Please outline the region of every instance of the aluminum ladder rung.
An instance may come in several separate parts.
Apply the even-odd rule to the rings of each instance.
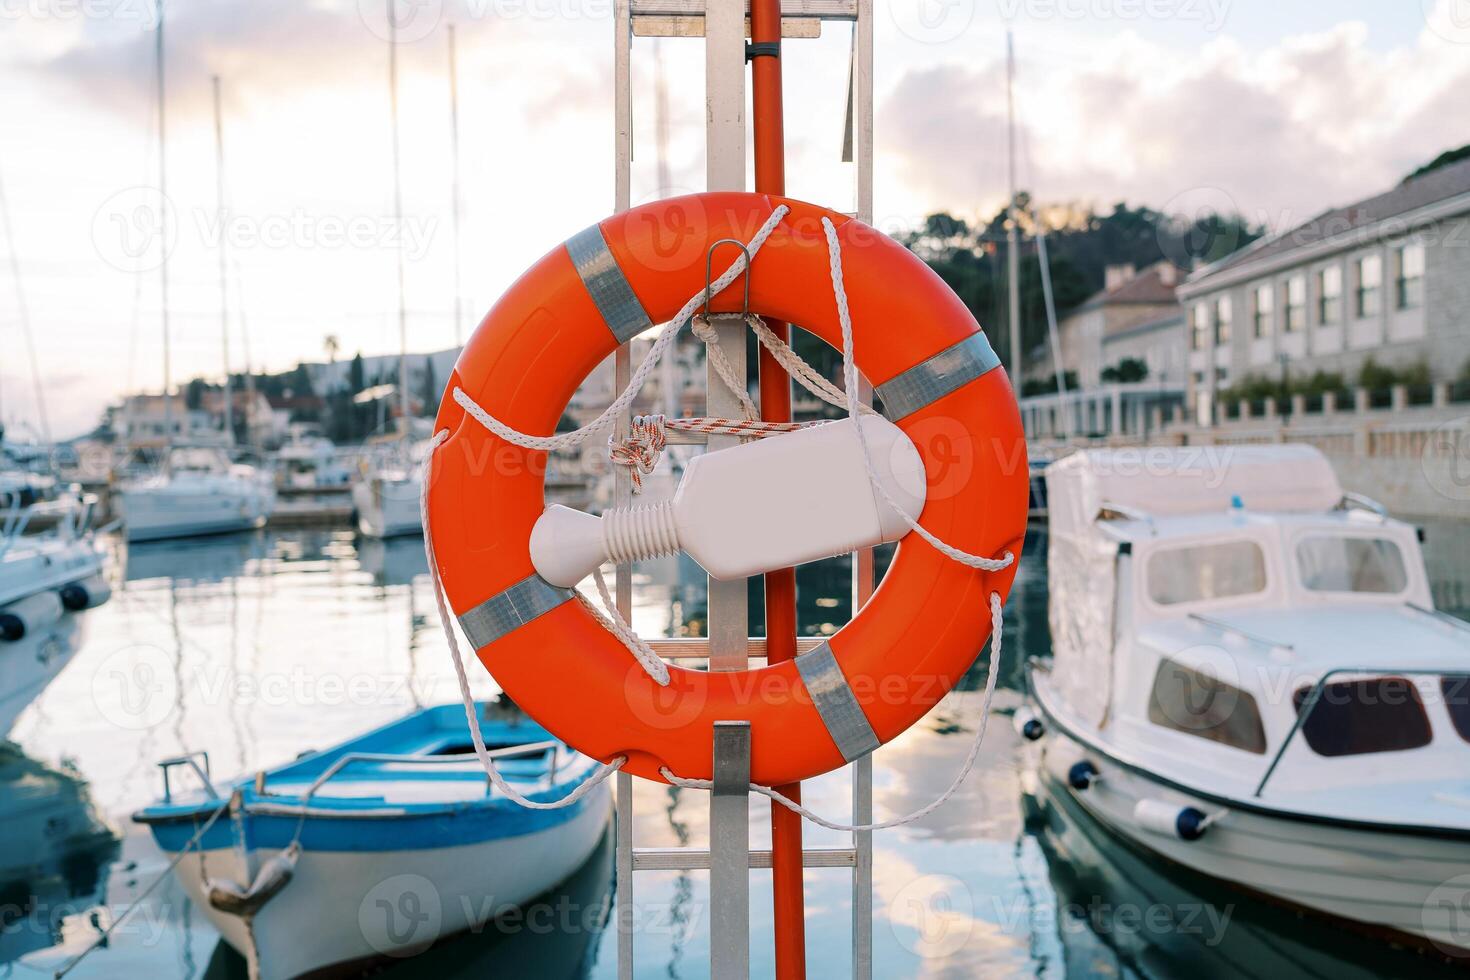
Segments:
[[[858,16],[858,0],[781,0],[782,19],[803,19],[837,21],[855,21]],[[633,17],[704,18],[706,6],[705,0],[630,0],[630,12]],[[749,14],[749,0],[745,0],[747,19]]]
[[[633,871],[709,870],[711,865],[710,851],[702,848],[635,848],[633,855]],[[803,850],[803,866],[807,868],[855,868],[857,861],[856,848],[841,848],[808,848]],[[772,868],[772,851],[752,849],[749,853],[750,868],[767,869]]]
[[[701,660],[710,658],[709,640],[705,638],[677,638],[673,639],[653,639],[648,641],[649,647],[662,658],[672,660]],[[767,657],[766,639],[762,637],[749,637],[747,650],[749,659],[763,659]],[[811,651],[825,642],[821,637],[799,637],[797,641],[797,655]]]
[[[631,18],[632,32],[635,37],[676,38],[701,38],[705,36],[704,17],[700,16],[635,15]],[[794,17],[782,17],[782,39],[807,39],[820,38],[822,21],[814,18]],[[750,19],[746,17],[744,29],[745,37],[751,37]]]

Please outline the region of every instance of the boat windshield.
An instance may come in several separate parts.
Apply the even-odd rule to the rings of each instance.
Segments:
[[[1337,535],[1316,535],[1304,538],[1296,545],[1297,560],[1303,585],[1312,591],[1390,594],[1402,592],[1407,587],[1407,575],[1401,552],[1397,544],[1387,539]]]
[[[1328,683],[1322,689],[1302,725],[1302,734],[1313,751],[1320,755],[1331,757],[1416,749],[1428,745],[1432,737],[1431,727],[1417,688],[1410,679],[1402,677],[1379,677]],[[1304,712],[1312,694],[1311,686],[1303,686],[1294,693],[1293,702],[1298,715]]]
[[[173,450],[169,459],[171,469],[175,472],[189,472],[210,473],[223,471],[229,468],[228,456],[216,449],[196,448],[182,448]]]
[[[1167,605],[1253,594],[1264,591],[1266,584],[1265,557],[1260,545],[1248,540],[1230,540],[1162,549],[1149,556],[1147,567],[1148,592],[1153,601]]]

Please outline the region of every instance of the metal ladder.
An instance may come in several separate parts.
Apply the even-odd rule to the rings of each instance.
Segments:
[[[771,851],[749,849],[749,728],[747,723],[718,723],[714,735],[714,790],[710,795],[710,848],[637,848],[633,833],[633,777],[621,772],[616,775],[616,920],[619,980],[632,980],[634,973],[634,875],[639,871],[710,870],[710,975],[717,980],[741,980],[749,976],[749,869],[772,867]],[[706,48],[707,190],[746,190],[746,0],[614,0],[616,212],[631,207],[632,120],[631,79],[633,37],[704,37]],[[873,73],[873,0],[782,0],[782,38],[819,37],[823,21],[844,21],[854,24],[843,159],[856,165],[856,218],[872,222]],[[668,659],[708,659],[710,670],[742,670],[765,653],[765,641],[747,636],[747,583],[709,581],[707,639],[653,641],[652,648]],[[804,849],[803,867],[852,869],[852,957],[854,978],[869,980],[872,970],[872,833],[854,833],[849,847]],[[872,764],[870,755],[852,764],[852,819],[859,825],[872,822]],[[720,345],[738,374],[746,370],[745,324],[715,321]],[[708,366],[706,413],[718,416],[739,416],[739,404]],[[868,550],[854,555],[852,592],[855,611],[873,590],[873,555]],[[631,568],[617,567],[616,602],[625,618],[631,618]],[[625,344],[614,355],[614,390],[622,390],[631,378],[631,350]],[[631,480],[627,468],[617,468],[614,497],[620,506],[632,499]],[[711,451],[738,443],[736,436],[712,435],[706,441]],[[812,648],[819,640],[807,637],[798,641],[798,653]],[[619,436],[627,434],[627,417],[619,420]]]

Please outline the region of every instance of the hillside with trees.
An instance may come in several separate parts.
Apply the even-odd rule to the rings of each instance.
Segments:
[[[1131,264],[1140,270],[1166,258],[1186,271],[1199,263],[1213,262],[1259,238],[1263,232],[1238,216],[1207,213],[1191,217],[1171,216],[1146,207],[1134,208],[1120,202],[1108,213],[1071,206],[1044,208],[1048,258],[1058,317],[1063,317],[1103,287],[1106,266]],[[919,228],[900,238],[953,288],[985,328],[998,354],[1008,362],[1006,216],[1001,210],[980,226],[945,213],[931,214]],[[1023,194],[1020,199],[1021,245],[1020,294],[1023,351],[1030,357],[1045,344],[1046,324],[1041,272],[1030,200]]]

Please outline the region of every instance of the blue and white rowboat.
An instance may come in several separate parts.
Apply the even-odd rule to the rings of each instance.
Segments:
[[[132,817],[149,827],[160,847],[173,856],[189,851],[173,872],[229,944],[246,956],[253,976],[279,979],[324,971],[330,966],[419,953],[437,939],[481,924],[562,882],[594,852],[611,818],[610,794],[604,782],[568,808],[527,810],[492,789],[472,749],[463,708],[457,704],[429,708],[336,746],[217,790],[209,782],[207,757],[197,754],[164,761],[165,797]],[[597,762],[574,752],[535,723],[482,703],[483,735],[502,775],[533,801],[551,801],[565,796],[596,772]],[[185,766],[201,777],[202,788],[188,795],[170,792],[169,771]]]

